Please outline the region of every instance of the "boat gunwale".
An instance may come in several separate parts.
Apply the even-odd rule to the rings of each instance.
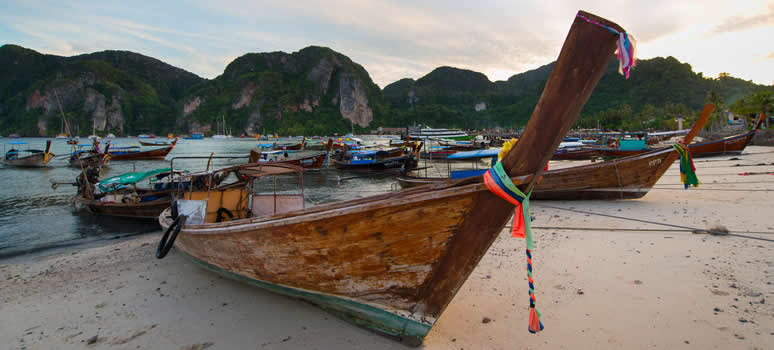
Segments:
[[[379,198],[375,202],[373,197],[360,198],[352,200],[336,202],[289,212],[278,214],[247,218],[218,223],[193,224],[185,225],[181,231],[191,234],[223,234],[249,231],[291,224],[295,224],[329,218],[333,215],[341,216],[364,211],[376,210],[413,203],[418,203],[452,197],[471,195],[486,190],[482,183],[475,183],[456,186],[462,182],[467,182],[471,179],[462,179],[450,184],[444,183],[431,186],[414,188],[394,193],[387,193],[387,197]],[[159,223],[164,227],[170,226],[173,220],[164,214],[170,209],[166,208],[159,216]],[[406,195],[395,198],[395,194],[404,194]],[[439,189],[435,187],[448,187]],[[432,192],[431,196],[426,192]]]

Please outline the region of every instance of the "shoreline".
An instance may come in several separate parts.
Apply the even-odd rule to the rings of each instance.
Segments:
[[[774,223],[767,216],[774,180],[772,175],[739,176],[745,172],[774,172],[768,147],[750,146],[747,155],[707,158],[696,161],[701,187],[681,190],[678,166],[671,167],[649,194],[638,200],[606,201],[533,201],[534,226],[554,229],[535,229],[534,272],[537,305],[546,329],[534,336],[526,331],[528,299],[523,240],[512,238],[508,227],[502,232],[425,339],[423,349],[602,348],[719,348],[768,348],[774,340],[774,243],[739,238],[686,232],[566,230],[555,227],[629,229],[662,227],[558,209],[547,206],[575,209],[707,229],[720,224],[732,231],[774,232]],[[188,261],[174,248],[164,260],[154,258],[159,235],[152,233],[113,241],[104,239],[94,246],[0,260],[0,339],[11,349],[239,349],[408,349],[404,345],[346,322],[310,304],[279,295],[216,275]]]

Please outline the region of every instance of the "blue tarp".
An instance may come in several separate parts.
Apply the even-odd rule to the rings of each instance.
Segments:
[[[446,158],[450,160],[455,160],[485,158],[489,158],[497,156],[501,149],[499,148],[492,148],[490,149],[478,150],[474,151],[458,152],[450,155]]]
[[[10,142],[10,144],[15,145],[20,145],[27,144],[27,142],[21,141],[14,141]]]
[[[487,169],[475,169],[477,170],[472,170],[452,171],[451,174],[451,179],[460,179],[465,178],[482,175],[484,173],[489,170]]]

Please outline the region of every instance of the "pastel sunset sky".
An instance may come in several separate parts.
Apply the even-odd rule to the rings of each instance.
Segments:
[[[485,0],[477,1],[334,0],[320,1],[240,1],[228,0],[206,1],[6,1],[0,14],[0,44],[16,44],[44,53],[68,56],[110,49],[135,51],[161,60],[207,78],[213,78],[222,73],[227,64],[243,53],[277,51],[293,52],[310,45],[328,46],[363,65],[380,88],[403,77],[419,78],[439,66],[452,66],[482,72],[492,80],[504,80],[514,74],[539,67],[555,59],[575,14],[580,8],[617,22],[637,38],[639,57],[674,56],[710,78],[721,72],[770,86],[774,78],[774,0],[694,0],[604,1],[600,0],[504,1]]]

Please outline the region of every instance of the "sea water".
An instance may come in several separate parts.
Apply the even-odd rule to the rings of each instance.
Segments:
[[[72,183],[79,174],[81,170],[67,166],[72,148],[64,139],[54,139],[50,150],[57,155],[46,168],[17,168],[10,166],[0,166],[0,258],[53,247],[74,246],[94,241],[141,234],[157,234],[161,229],[155,220],[128,219],[97,215],[75,210],[71,202],[77,188],[68,184],[59,184],[56,190],[52,189],[51,182]],[[385,193],[398,188],[394,177],[378,173],[350,173],[337,170],[331,165],[317,171],[304,172],[304,183],[307,206]],[[143,171],[170,167],[170,162],[174,157],[189,156],[207,157],[212,153],[218,157],[228,156],[232,158],[212,160],[211,168],[218,168],[245,163],[251,149],[257,146],[258,140],[236,138],[224,140],[205,139],[201,140],[178,140],[177,145],[165,160],[139,161],[112,161],[100,176],[104,178],[134,171]],[[29,143],[20,148],[44,149],[47,138],[29,138],[15,139],[1,138],[3,155],[10,147],[9,141],[23,141]],[[205,170],[207,159],[192,160],[174,160],[175,169],[198,171]],[[110,142],[115,146],[141,146],[136,138],[115,138]],[[365,144],[388,144],[388,138],[364,137]],[[298,143],[301,139],[279,139],[279,143]],[[81,139],[82,144],[91,144],[90,140]],[[142,150],[156,148],[143,146]]]

